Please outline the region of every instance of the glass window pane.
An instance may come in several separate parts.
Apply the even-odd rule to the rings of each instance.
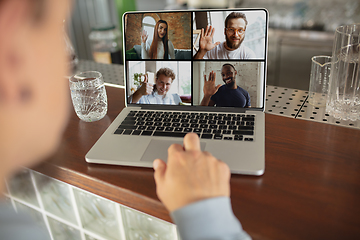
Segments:
[[[146,24],[147,24],[155,26],[156,22],[154,18],[149,16],[147,16],[143,19],[143,23]]]
[[[129,80],[128,90],[130,90],[132,94],[133,93],[136,91],[139,86],[137,82],[136,84],[134,81],[134,74],[139,73],[145,74],[145,62],[143,61],[130,61],[132,62],[128,62],[128,70],[129,68],[128,75],[128,82]]]
[[[148,37],[148,41],[152,41],[153,37],[154,27],[155,29],[156,22],[154,18],[149,16],[146,16],[143,20],[142,22],[143,28],[147,33]]]

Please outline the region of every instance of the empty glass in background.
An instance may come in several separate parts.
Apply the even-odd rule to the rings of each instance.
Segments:
[[[76,113],[78,117],[82,120],[87,122],[91,122],[96,121],[102,119],[106,115],[107,111],[107,96],[104,83],[103,78],[101,73],[96,71],[89,71],[76,74],[69,79],[71,94],[72,102]]]
[[[312,62],[311,69],[309,89],[309,98],[308,100],[310,104],[316,107],[325,107],[327,98],[329,82],[330,73],[331,65],[331,57],[327,56],[315,56],[311,58]]]
[[[360,40],[360,24],[352,24],[354,25],[339,26],[335,32],[335,38],[332,57],[332,63],[330,75],[329,91],[327,100],[326,111],[332,116],[338,119],[355,121],[360,119],[360,76],[359,72]]]

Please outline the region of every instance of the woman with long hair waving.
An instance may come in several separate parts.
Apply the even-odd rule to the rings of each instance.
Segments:
[[[154,30],[153,39],[148,41],[147,42],[148,37],[147,33],[144,29],[141,34],[141,53],[142,59],[175,59],[175,54],[174,47],[172,43],[168,38],[168,26],[167,22],[163,20],[159,20],[156,24]]]

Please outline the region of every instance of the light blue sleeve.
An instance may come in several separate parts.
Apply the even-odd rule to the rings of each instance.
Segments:
[[[45,223],[42,226],[40,223],[36,223],[33,218],[28,215],[24,213],[17,213],[7,204],[0,202],[0,239],[3,240],[13,239],[20,240],[51,240],[49,233],[46,228]]]
[[[141,97],[137,103],[138,104],[150,104],[148,97],[148,95],[145,95]]]
[[[173,97],[175,104],[173,105],[179,105],[182,101],[180,97],[177,93],[171,95],[173,95]]]
[[[242,228],[240,223],[233,213],[231,205],[230,198],[226,197],[217,197],[196,202],[181,208],[171,213],[171,217],[177,226],[182,240],[201,240],[205,239],[210,240],[250,240],[251,238]]]

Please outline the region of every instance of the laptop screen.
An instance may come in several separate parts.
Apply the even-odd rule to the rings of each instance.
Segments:
[[[124,14],[124,35],[125,69],[127,104],[142,104],[165,105],[224,107],[249,108],[264,108],[266,77],[267,47],[268,15],[266,9],[228,9],[224,10],[165,11],[159,12],[129,12]]]

